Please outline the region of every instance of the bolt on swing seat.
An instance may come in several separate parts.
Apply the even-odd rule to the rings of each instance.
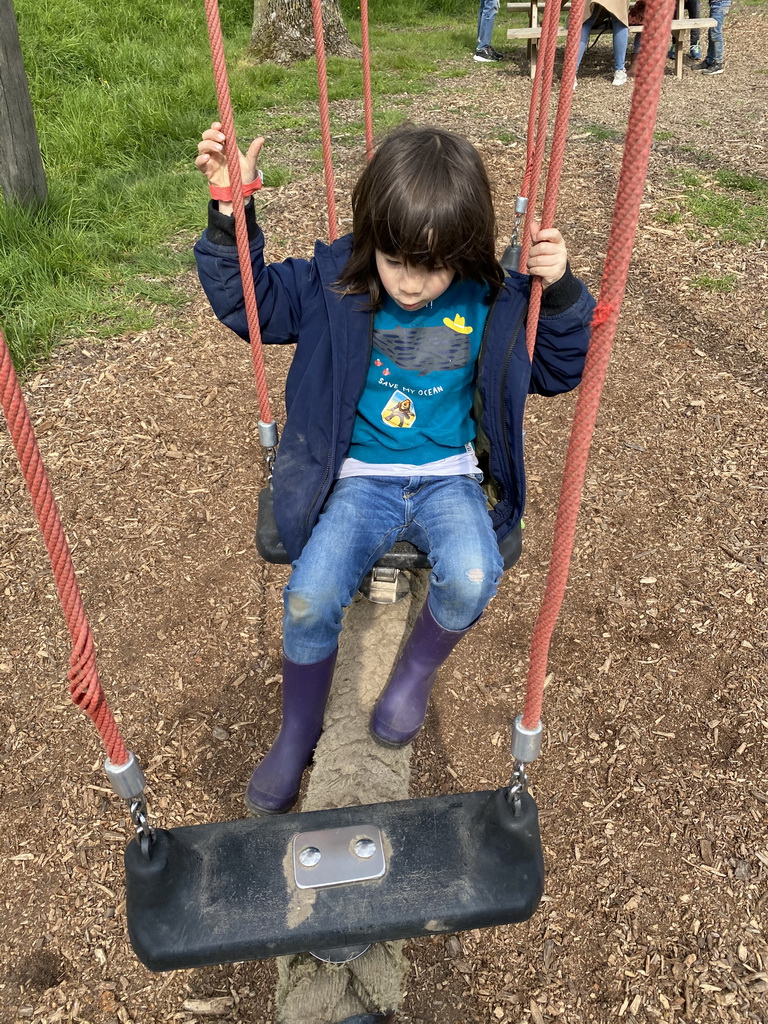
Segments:
[[[311,952],[327,960],[326,953],[367,947],[370,943],[527,921],[535,911],[543,891],[544,869],[536,805],[528,793],[493,790],[185,827],[157,831],[148,856],[135,839],[126,849],[127,917],[130,940],[139,959],[153,972]]]

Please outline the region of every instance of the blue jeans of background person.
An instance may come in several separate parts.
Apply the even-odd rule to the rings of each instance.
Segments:
[[[475,622],[495,593],[504,568],[478,476],[436,477],[350,477],[337,482],[284,590],[283,646],[286,657],[298,665],[323,661],[336,647],[345,608],[350,605],[362,581],[375,562],[399,540],[409,541],[428,554],[431,564],[429,603],[433,618],[446,630],[461,630]]]
[[[700,0],[685,0],[684,6],[690,19],[698,19],[700,16]],[[700,29],[690,29],[690,46],[691,48],[697,45],[700,39]]]
[[[480,0],[478,20],[477,39],[477,48],[478,50],[490,45],[496,16],[499,9],[499,0]]]
[[[629,33],[628,27],[613,16],[609,14],[613,35],[614,71],[624,70]],[[605,13],[603,9],[598,7],[587,21],[583,23],[577,63],[577,69],[580,65],[589,40],[590,31],[599,17],[604,17]]]
[[[687,13],[689,18],[697,20],[700,16],[700,0],[684,0],[684,8]],[[697,27],[690,30],[690,48],[697,46],[700,39],[700,31]],[[636,56],[639,53],[642,40],[642,33],[636,33],[634,37],[633,51]],[[671,42],[674,47],[675,40],[674,35]]]
[[[708,40],[708,51],[705,59],[707,64],[722,63],[724,54],[723,23],[731,5],[731,0],[710,0],[710,17],[715,19],[717,23],[715,27],[709,29]]]

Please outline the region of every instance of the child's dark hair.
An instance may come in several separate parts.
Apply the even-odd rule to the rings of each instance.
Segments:
[[[385,137],[352,191],[353,252],[337,284],[342,291],[353,294],[369,294],[373,309],[382,302],[381,285],[375,266],[375,250],[430,269],[452,268],[460,278],[485,282],[494,290],[501,286],[505,277],[495,255],[496,226],[490,186],[484,164],[475,148],[466,139],[437,127],[404,125]]]

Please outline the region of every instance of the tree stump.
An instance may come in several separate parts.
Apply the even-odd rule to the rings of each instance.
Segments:
[[[311,0],[254,0],[254,16],[250,46],[250,52],[257,62],[290,63],[311,58],[315,52],[315,44]],[[351,41],[343,21],[337,0],[323,0],[322,6],[326,55],[359,58],[361,52]]]
[[[26,206],[43,204],[47,197],[47,184],[35,124],[33,110],[26,78],[16,19],[12,0],[0,0],[0,188],[7,202]]]

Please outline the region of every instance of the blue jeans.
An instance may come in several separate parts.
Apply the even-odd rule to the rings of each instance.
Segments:
[[[614,70],[624,70],[629,35],[628,27],[613,16],[609,14],[613,36]],[[598,17],[603,17],[605,13],[603,9],[598,7],[588,20],[583,23],[578,55],[577,68],[579,67],[588,43],[590,32]]]
[[[480,49],[491,44],[492,34],[496,15],[499,9],[499,0],[480,0],[478,20],[477,39],[477,49]]]
[[[431,565],[429,600],[431,613],[439,625],[448,630],[463,630],[477,619],[496,592],[504,568],[478,476],[437,477],[350,477],[337,482],[284,590],[283,648],[286,656],[296,664],[311,664],[325,659],[337,645],[344,609],[350,605],[361,583],[376,561],[399,540],[409,541],[428,554]]]
[[[685,0],[684,6],[690,19],[698,19],[700,16],[700,0]],[[690,46],[691,48],[697,45],[700,39],[700,29],[690,29]]]
[[[715,27],[709,29],[708,38],[708,49],[705,61],[707,65],[723,62],[724,51],[723,30],[724,21],[731,5],[731,0],[710,0],[710,17],[715,19],[717,23]]]
[[[700,0],[684,0],[684,7],[688,14],[689,18],[697,20],[700,16]],[[690,50],[699,44],[700,36],[700,31],[698,28],[690,29]],[[638,33],[634,35],[633,51],[636,56],[639,53],[642,40],[642,33]],[[671,40],[671,45],[674,46],[676,41],[674,35]]]

